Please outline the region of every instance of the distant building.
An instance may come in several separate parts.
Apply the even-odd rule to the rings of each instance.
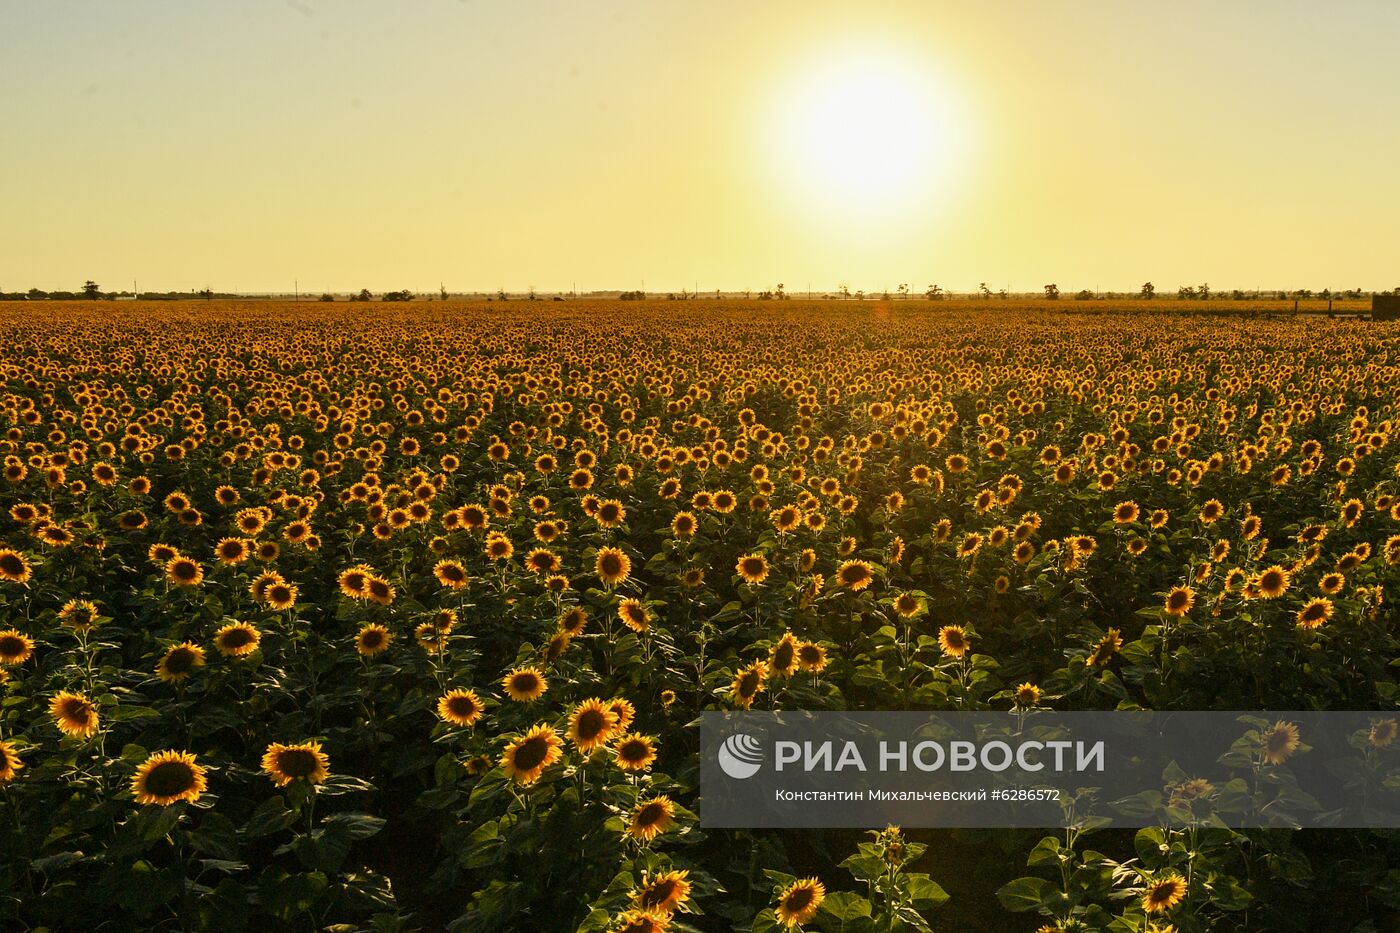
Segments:
[[[1383,295],[1377,294],[1372,296],[1372,320],[1400,320],[1400,295]]]

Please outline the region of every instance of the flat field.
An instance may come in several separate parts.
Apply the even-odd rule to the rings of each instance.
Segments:
[[[3,303],[0,417],[0,915],[8,929],[734,930],[794,923],[810,929],[1392,930],[1400,900],[1400,834],[1377,832],[1037,832],[703,831],[696,822],[697,713],[725,709],[1397,709],[1396,583],[1400,581],[1400,325],[1283,314],[1293,303],[759,301],[322,303],[259,302]]]

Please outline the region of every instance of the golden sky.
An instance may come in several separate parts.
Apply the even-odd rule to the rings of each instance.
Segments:
[[[73,289],[91,277],[107,288],[253,290],[370,290],[605,289],[811,289],[976,288],[1132,289],[1150,278],[1162,292],[1208,280],[1214,288],[1388,288],[1400,286],[1400,54],[1400,3],[843,2],[322,2],[79,2],[7,3],[0,44],[0,290]]]

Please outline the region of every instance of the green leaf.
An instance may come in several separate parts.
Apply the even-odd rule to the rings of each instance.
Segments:
[[[1051,898],[1059,893],[1051,882],[1043,878],[1031,877],[1023,877],[1014,880],[998,889],[996,896],[1003,907],[1012,912],[1023,912],[1039,908]]]

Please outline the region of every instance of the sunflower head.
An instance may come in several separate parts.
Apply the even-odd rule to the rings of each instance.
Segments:
[[[169,750],[152,754],[138,768],[132,780],[131,791],[138,804],[168,806],[181,801],[195,802],[207,788],[206,769],[197,763],[194,755],[188,752]]]
[[[319,742],[305,742],[289,745],[273,743],[268,746],[261,763],[263,770],[279,788],[295,781],[304,781],[310,784],[321,784],[329,774],[329,759]]]

